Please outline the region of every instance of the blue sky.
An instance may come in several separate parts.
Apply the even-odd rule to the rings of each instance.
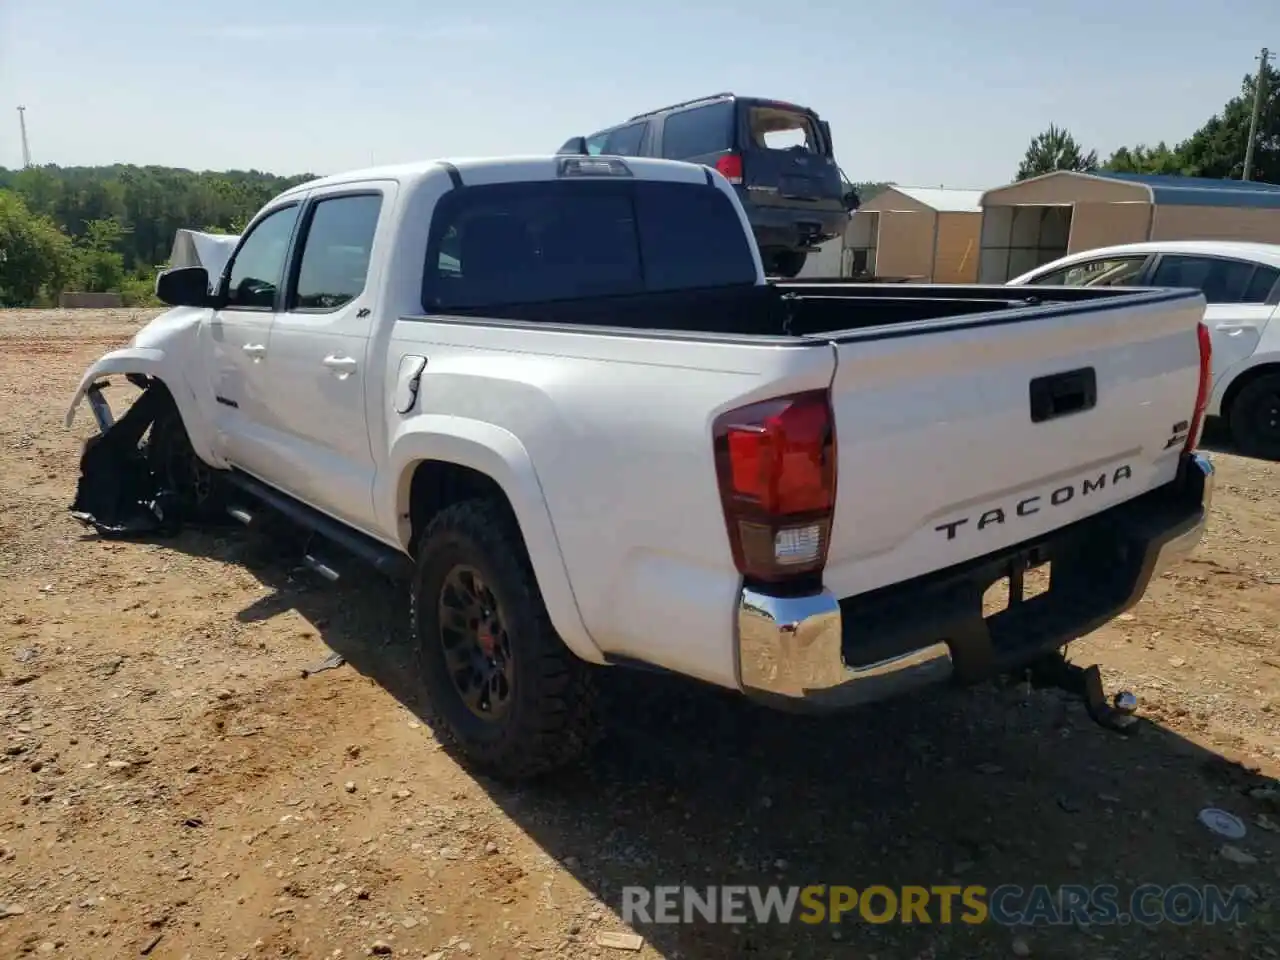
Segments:
[[[725,89],[811,105],[831,123],[841,167],[855,180],[884,179],[906,184],[984,188],[1009,181],[1030,138],[1054,121],[1104,157],[1118,145],[1181,139],[1233,97],[1263,43],[1280,49],[1280,0],[1011,2],[943,0],[873,4],[816,0],[593,2],[589,0],[428,4],[411,0],[212,0],[198,5],[167,0],[0,0],[0,167],[21,164],[16,105],[25,104],[34,161],[62,164],[157,163],[204,169],[246,168],[317,173],[428,157],[553,152],[568,136],[587,133],[648,108]]]

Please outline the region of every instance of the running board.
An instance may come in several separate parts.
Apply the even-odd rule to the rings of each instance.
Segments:
[[[232,470],[227,475],[228,483],[292,521],[351,553],[391,579],[408,580],[413,573],[413,562],[407,555],[364,534],[349,528],[340,522],[238,470]],[[335,581],[339,574],[309,551],[303,561],[304,565],[326,579]],[[227,513],[248,527],[253,521],[252,511],[233,506]]]

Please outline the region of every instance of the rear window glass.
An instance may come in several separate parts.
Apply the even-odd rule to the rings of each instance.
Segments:
[[[816,154],[823,154],[821,136],[813,119],[802,112],[771,106],[752,106],[748,112],[748,124],[752,143],[757,149],[787,150],[799,147]]]
[[[471,187],[449,193],[441,202],[432,226],[423,291],[423,308],[431,312],[756,283],[755,260],[735,208],[723,194],[711,186],[640,181],[628,183],[554,181]]]
[[[1201,257],[1186,255],[1163,255],[1152,277],[1152,286],[1161,287],[1191,288],[1200,289],[1209,304],[1230,304],[1243,302],[1256,264],[1224,258]]]
[[[733,101],[727,100],[704,106],[669,114],[662,123],[662,157],[670,159],[684,159],[704,157],[733,149],[735,107]]]

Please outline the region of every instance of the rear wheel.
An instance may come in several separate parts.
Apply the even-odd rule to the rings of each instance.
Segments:
[[[1260,377],[1245,385],[1233,401],[1229,416],[1229,424],[1233,439],[1242,454],[1266,460],[1280,460],[1280,374],[1269,374]]]
[[[578,759],[598,738],[595,690],[590,668],[569,651],[552,628],[519,534],[504,510],[491,500],[473,500],[448,506],[433,519],[421,537],[411,595],[411,634],[435,731],[484,772],[506,780],[523,780],[561,768]]]

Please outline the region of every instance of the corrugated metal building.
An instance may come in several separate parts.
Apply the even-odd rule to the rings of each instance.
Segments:
[[[1063,255],[1104,246],[1150,240],[1224,239],[1280,243],[1280,186],[1262,183],[1175,176],[1058,171],[986,191],[981,197],[982,216],[979,280],[984,283],[1001,283]]]
[[[975,282],[978,272],[980,237],[982,219],[981,190],[895,186],[887,188],[860,207],[852,216],[846,234],[845,255],[849,262],[844,272],[853,276],[907,277],[920,282],[954,283]]]

